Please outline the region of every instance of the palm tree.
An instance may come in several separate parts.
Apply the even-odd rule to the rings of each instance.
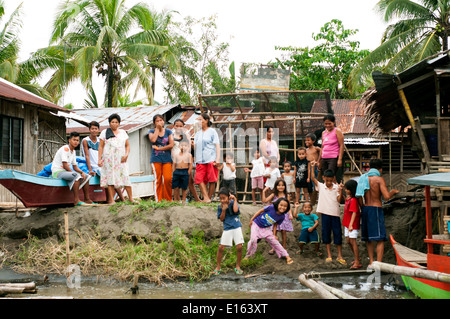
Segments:
[[[393,21],[387,27],[383,35],[381,45],[369,54],[351,73],[349,80],[349,86],[356,92],[361,86],[368,85],[372,82],[371,75],[372,71],[377,70],[388,73],[398,73],[426,58],[440,52],[448,50],[448,39],[450,31],[450,0],[421,0],[417,1],[403,0],[382,0],[377,3],[378,11],[383,14],[386,22]]]
[[[168,47],[164,45],[167,35],[156,30],[145,30],[139,27],[147,24],[152,20],[152,15],[147,5],[139,3],[128,9],[124,5],[125,0],[68,0],[61,5],[53,26],[50,44],[53,49],[66,54],[69,60],[68,62],[64,61],[64,71],[60,68],[54,73],[49,85],[54,87],[61,82],[61,77],[68,79],[79,78],[87,89],[92,85],[92,78],[94,71],[105,78],[107,107],[117,106],[117,98],[119,94],[119,90],[128,86],[121,84],[122,79],[139,79],[139,86],[143,88],[149,101],[153,101],[153,93],[150,81],[143,67],[143,58],[164,52]]]

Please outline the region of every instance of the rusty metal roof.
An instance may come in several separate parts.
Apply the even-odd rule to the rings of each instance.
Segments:
[[[20,103],[29,104],[43,108],[52,111],[60,111],[68,113],[71,111],[50,102],[10,82],[0,77],[0,97],[9,100]]]
[[[340,128],[344,134],[370,134],[371,130],[367,126],[365,123],[365,116],[364,111],[361,106],[360,100],[353,100],[335,99],[331,99],[332,107],[336,121],[336,126]],[[314,113],[326,113],[327,109],[326,100],[315,100],[311,112]]]
[[[179,106],[177,103],[172,105],[146,106],[128,107],[106,108],[77,109],[72,111],[86,119],[88,122],[95,121],[100,124],[100,131],[109,127],[108,117],[112,114],[117,113],[121,118],[120,128],[128,132],[134,131],[142,127],[153,123],[153,117],[157,114],[163,114]],[[69,120],[66,124],[67,129],[67,133],[75,131],[81,134],[87,133],[89,132],[88,127],[77,122]]]

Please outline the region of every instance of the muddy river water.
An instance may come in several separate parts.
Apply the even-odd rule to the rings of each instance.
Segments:
[[[78,282],[72,281],[68,282],[64,276],[50,276],[44,283],[41,277],[16,274],[8,269],[0,269],[0,282],[19,282],[36,281],[38,290],[36,294],[31,294],[14,295],[14,297],[94,299],[224,299],[320,299],[320,297],[308,288],[300,284],[296,277],[292,277],[272,275],[260,275],[248,278],[231,274],[222,274],[202,282],[179,281],[175,282],[169,281],[162,285],[146,282],[138,282],[138,293],[133,294],[131,290],[132,282],[121,282],[93,277],[85,278],[81,277]],[[360,274],[353,276],[337,276],[321,278],[323,282],[348,294],[360,299],[414,299],[412,293],[406,291],[397,278],[384,274],[378,282],[370,280],[369,276]]]

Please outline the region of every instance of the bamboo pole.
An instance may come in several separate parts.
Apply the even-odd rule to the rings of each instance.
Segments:
[[[338,297],[333,294],[317,283],[315,280],[311,279],[306,279],[305,275],[301,274],[298,278],[301,284],[309,288],[319,295],[321,298],[326,299],[338,299]]]
[[[65,235],[66,247],[66,262],[68,267],[71,263],[70,262],[70,252],[69,233],[69,226],[68,217],[68,213],[66,210],[64,213]]]
[[[434,271],[418,268],[400,266],[376,261],[372,263],[372,268],[379,271],[414,277],[426,279],[433,280],[446,283],[450,283],[450,274]]]
[[[330,286],[320,281],[317,281],[318,284],[336,296],[342,299],[359,299],[346,293],[336,288]]]

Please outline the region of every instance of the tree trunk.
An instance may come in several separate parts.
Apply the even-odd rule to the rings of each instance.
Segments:
[[[107,81],[107,107],[113,107],[113,87],[114,81],[113,76],[114,78],[112,67],[108,66]]]

